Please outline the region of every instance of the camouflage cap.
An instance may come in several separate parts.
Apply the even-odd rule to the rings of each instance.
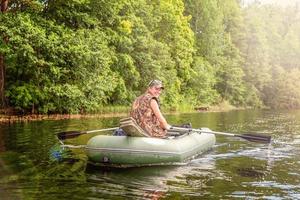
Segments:
[[[164,89],[162,81],[158,80],[151,80],[148,85],[148,87],[152,87],[157,86],[163,89]]]

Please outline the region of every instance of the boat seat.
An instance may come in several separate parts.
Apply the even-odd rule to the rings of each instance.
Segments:
[[[136,122],[132,117],[126,117],[128,118],[124,118],[120,119],[120,123],[119,127],[125,132],[127,136],[140,137],[152,137],[144,131]],[[188,131],[182,130],[168,130],[166,135],[165,138],[167,138],[171,136],[175,136],[175,137],[184,135],[184,134],[188,133]]]
[[[119,127],[128,135],[126,136],[141,137],[150,137],[150,135],[145,132],[136,122],[132,117],[127,117],[129,118],[124,118],[120,120],[120,125]]]

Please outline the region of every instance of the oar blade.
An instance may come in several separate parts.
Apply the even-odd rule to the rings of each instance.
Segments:
[[[73,131],[67,131],[58,133],[57,132],[57,136],[59,140],[71,139],[79,136],[86,133],[87,132]]]
[[[236,135],[239,137],[245,139],[249,141],[261,143],[270,143],[271,141],[271,136],[262,135],[258,134],[254,134],[250,133],[252,134],[248,134]]]

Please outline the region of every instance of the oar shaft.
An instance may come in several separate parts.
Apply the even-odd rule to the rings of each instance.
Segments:
[[[99,132],[110,131],[118,129],[120,127],[114,127],[112,128],[102,129],[87,131],[84,132],[86,133],[92,133]]]
[[[209,133],[221,135],[228,136],[233,136],[231,137],[238,136],[236,134],[223,132],[211,131],[204,130],[198,129],[194,129],[195,131],[203,133]]]
[[[247,140],[255,142],[270,143],[271,141],[271,136],[268,136],[256,134],[238,134],[222,132],[212,131],[211,130],[207,128],[199,129],[186,128],[176,127],[171,127],[170,131],[171,130],[176,131],[195,132],[206,133],[220,135],[236,137],[242,138]]]
[[[63,140],[68,139],[75,138],[81,135],[86,134],[99,132],[110,131],[118,129],[120,127],[114,127],[112,128],[102,129],[86,131],[68,131],[57,133],[57,136],[59,140]]]
[[[228,136],[234,136],[232,137],[236,136],[236,134],[223,132],[212,131],[206,128],[207,129],[197,129],[189,128],[175,127],[171,127],[171,130],[178,131],[183,131],[196,132],[207,133],[216,134]]]

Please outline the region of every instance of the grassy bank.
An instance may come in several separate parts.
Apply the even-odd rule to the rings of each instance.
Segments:
[[[20,114],[15,111],[10,109],[6,110],[1,110],[0,119],[0,123],[5,123],[24,122],[44,120],[53,120],[76,119],[98,118],[115,117],[125,117],[129,115],[130,110],[130,106],[121,106],[108,106],[104,107],[97,111],[92,113],[74,114],[51,114],[47,115],[43,114]],[[199,106],[192,106],[189,104],[182,104],[175,107],[163,107],[161,111],[165,114],[183,113],[206,112],[224,112],[237,109],[243,109],[241,108],[237,108],[225,102],[220,103],[220,104],[212,106],[203,105]]]
[[[126,106],[106,106],[108,107],[104,107],[97,111],[90,113],[67,114],[58,113],[54,114],[23,114],[16,111],[17,110],[9,109],[1,110],[0,113],[0,123],[4,123],[25,122],[33,121],[48,120],[54,120],[75,119],[96,118],[117,117],[128,116],[130,109],[130,107]]]

